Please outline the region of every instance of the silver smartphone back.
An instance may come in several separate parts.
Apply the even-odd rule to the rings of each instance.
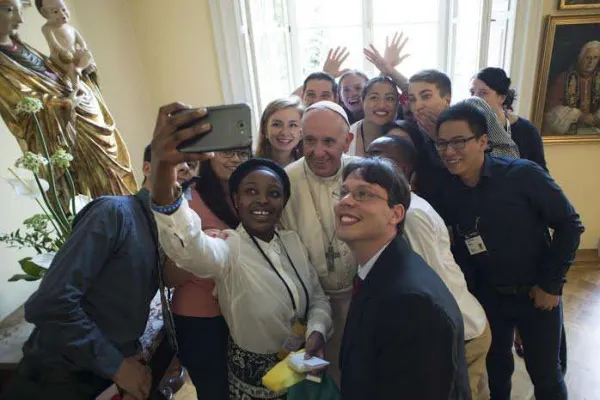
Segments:
[[[193,153],[198,153],[227,150],[248,147],[252,145],[251,112],[250,107],[246,104],[238,104],[207,107],[208,116],[202,119],[202,122],[209,122],[212,127],[211,131],[198,137],[184,142],[177,147],[180,152]]]

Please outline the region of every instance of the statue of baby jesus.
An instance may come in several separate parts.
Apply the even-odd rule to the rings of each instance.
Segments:
[[[80,72],[93,64],[92,56],[82,36],[74,27],[69,24],[70,14],[67,6],[63,0],[35,0],[36,7],[40,13],[47,21],[42,27],[42,31],[48,43],[50,50],[50,58],[57,66],[63,70],[70,81],[72,86],[72,92],[71,97],[75,97],[79,87]]]

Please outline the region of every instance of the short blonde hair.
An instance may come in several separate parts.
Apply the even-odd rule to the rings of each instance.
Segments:
[[[272,159],[272,146],[267,137],[268,131],[268,122],[272,115],[277,112],[284,109],[292,108],[298,111],[301,119],[305,109],[299,97],[293,96],[294,97],[276,99],[269,103],[263,112],[260,120],[256,153],[257,157],[267,158]],[[298,160],[301,156],[301,140],[298,145],[292,152],[293,157]]]

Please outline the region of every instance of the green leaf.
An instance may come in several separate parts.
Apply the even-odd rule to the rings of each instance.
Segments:
[[[21,269],[29,276],[37,277],[37,279],[41,278],[45,273],[46,269],[36,264],[31,261],[31,257],[27,257],[19,261],[20,266],[21,264]]]
[[[11,282],[15,282],[20,280],[31,281],[36,281],[42,278],[42,276],[34,276],[26,274],[15,274],[17,275],[13,275],[8,281]]]

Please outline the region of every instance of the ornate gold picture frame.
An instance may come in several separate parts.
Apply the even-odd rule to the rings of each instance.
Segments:
[[[558,10],[571,10],[592,9],[600,9],[600,0],[559,0]]]
[[[587,14],[589,15],[548,15],[545,35],[539,61],[536,86],[532,108],[532,121],[539,128],[545,142],[567,142],[600,141],[600,15]]]

